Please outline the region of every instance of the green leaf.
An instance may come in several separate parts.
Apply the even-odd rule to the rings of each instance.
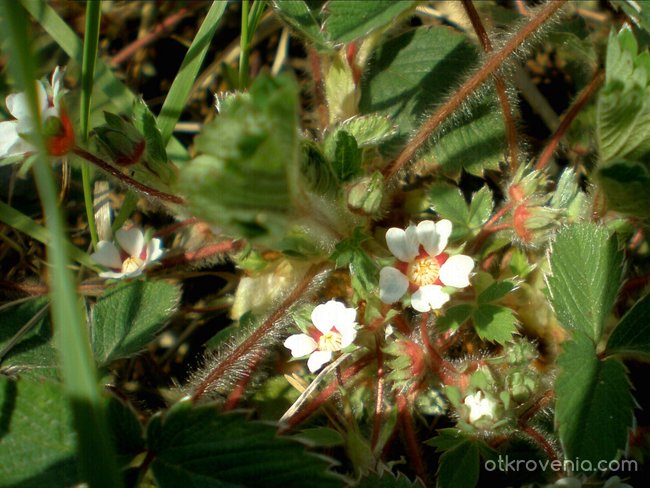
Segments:
[[[650,317],[650,295],[646,295],[635,303],[635,304],[623,317],[609,338],[607,345],[607,355],[613,355],[620,354],[635,357],[639,357],[646,360],[650,360],[650,322],[647,317]]]
[[[134,103],[133,114],[134,125],[143,136],[145,141],[145,148],[143,157],[143,161],[149,171],[155,174],[165,184],[170,184],[175,180],[176,176],[175,167],[168,159],[163,138],[155,118],[141,98],[139,98]]]
[[[574,334],[574,341],[564,341],[562,353],[558,359],[560,370],[555,386],[556,396],[556,407],[555,418],[567,459],[575,459],[588,460],[595,464],[599,461],[617,459],[618,451],[625,449],[628,438],[628,429],[632,427],[634,401],[630,392],[630,385],[623,366],[618,360],[612,359],[599,361],[592,338],[577,330]]]
[[[597,172],[598,180],[607,200],[607,206],[613,210],[632,215],[646,219],[650,218],[650,194],[647,190],[650,179],[650,167],[646,164],[630,161],[619,160],[609,163]]]
[[[502,306],[490,304],[484,304],[479,306],[474,311],[472,316],[476,332],[482,340],[502,344],[512,339],[513,334],[517,331],[516,324],[516,320],[511,309]]]
[[[329,14],[324,27],[334,41],[346,43],[364,36],[393,22],[396,18],[414,5],[415,1],[397,0],[358,0],[354,1],[344,0],[330,0],[327,4],[326,10]]]
[[[140,351],[146,346],[174,312],[178,304],[181,292],[180,288],[164,281],[145,281],[139,280],[121,284],[107,291],[95,304],[92,315],[93,320],[92,341],[96,360],[99,365],[107,365],[116,359],[130,356]]]
[[[581,331],[596,342],[600,339],[605,321],[615,301],[620,284],[622,272],[623,254],[619,251],[616,236],[610,237],[605,229],[591,223],[582,223],[560,229],[552,246],[550,260],[551,273],[547,278],[549,296],[559,321],[566,329]]]
[[[371,114],[364,116],[356,116],[344,121],[338,126],[336,130],[342,130],[353,136],[357,143],[359,148],[364,148],[378,145],[394,136],[397,132],[397,128],[392,122],[389,117],[377,114]]]
[[[470,216],[468,207],[461,191],[458,187],[444,183],[438,183],[431,186],[428,192],[428,200],[432,208],[441,218],[445,218],[451,221],[454,225],[452,231],[452,238],[454,239],[463,236],[469,229],[469,220]]]
[[[52,341],[52,328],[48,310],[41,312],[48,302],[47,297],[41,297],[0,312],[0,349],[4,354],[2,361],[3,366],[11,366],[23,368],[50,368],[58,365],[57,354]]]
[[[373,472],[363,477],[358,483],[354,485],[357,488],[418,488],[423,486],[419,481],[411,482],[404,474],[400,472],[396,475],[388,471],[385,471],[380,474]]]
[[[438,319],[437,326],[440,330],[457,330],[466,320],[470,318],[475,307],[469,304],[460,304],[462,305],[452,306],[445,310],[445,314]]]
[[[341,182],[345,182],[359,174],[361,167],[361,152],[354,137],[342,130],[337,133],[336,145],[332,167],[333,167],[334,173]]]
[[[378,277],[378,268],[376,264],[370,257],[361,244],[369,238],[360,228],[355,228],[352,236],[339,242],[330,258],[335,262],[337,267],[349,266],[351,277],[351,283],[354,290],[361,297],[365,298],[375,293],[377,287]]]
[[[269,487],[303,486],[307,479],[311,488],[342,486],[342,482],[333,474],[328,471],[329,461],[309,453],[298,442],[276,436],[276,426],[266,423],[248,421],[243,415],[234,413],[223,415],[219,413],[216,406],[208,404],[192,407],[191,402],[179,402],[162,417],[154,417],[150,423],[147,434],[148,449],[157,454],[151,466],[157,483],[161,488],[184,486],[218,487],[231,486],[260,486]]]
[[[462,36],[445,27],[433,27],[416,29],[402,34],[389,40],[377,48],[362,81],[360,108],[361,114],[372,114],[377,112],[391,118],[398,129],[398,136],[391,141],[391,149],[395,151],[400,150],[403,144],[413,131],[418,128],[424,115],[442,102],[451,87],[458,83],[463,77],[466,71],[478,62],[478,51]]]
[[[316,18],[307,4],[302,0],[274,0],[273,4],[275,10],[285,22],[295,29],[308,41],[314,44],[317,49],[327,51],[332,50],[332,46],[324,34]]]
[[[484,304],[496,301],[502,298],[513,290],[516,286],[514,282],[505,280],[507,281],[496,281],[490,285],[484,290],[480,293],[477,300],[478,304]]]
[[[439,464],[437,486],[440,488],[473,488],[478,483],[479,473],[479,451],[477,443],[468,440],[447,451],[440,457]]]
[[[313,427],[315,428],[304,429],[298,434],[293,437],[307,444],[320,447],[332,447],[344,445],[344,439],[338,431],[327,427]]]
[[[114,443],[118,452],[118,464],[121,466],[127,466],[133,461],[134,457],[145,450],[144,432],[135,412],[131,407],[115,397],[110,397],[107,406],[107,416]]]
[[[190,212],[212,224],[222,227],[225,231],[244,238],[275,240],[282,237],[288,224],[288,215],[291,205],[290,191],[298,169],[297,104],[297,88],[294,80],[286,75],[275,79],[261,75],[255,80],[248,94],[233,95],[222,107],[220,115],[212,122],[206,125],[196,140],[196,148],[200,154],[185,166],[178,180],[179,189],[187,198]]]
[[[75,461],[76,435],[72,425],[72,415],[61,384],[47,381],[33,381],[23,378],[16,381],[0,375],[0,408],[2,412],[0,427],[0,479],[3,486],[19,486],[23,488],[40,488],[46,486],[71,486],[79,483],[78,468]]]
[[[492,193],[488,187],[484,186],[477,192],[473,194],[469,209],[469,225],[471,229],[480,229],[489,219],[494,209],[494,202]]]
[[[621,9],[630,17],[634,20],[636,24],[640,24],[642,28],[649,32],[650,32],[650,7],[644,2],[631,2],[627,0],[609,0],[616,7]]]

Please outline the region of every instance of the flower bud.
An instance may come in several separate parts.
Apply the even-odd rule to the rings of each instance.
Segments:
[[[141,159],[147,146],[144,138],[140,133],[131,123],[119,116],[109,113],[105,113],[106,124],[96,128],[95,131],[98,143],[111,159],[115,163],[121,166],[129,166],[138,163]]]

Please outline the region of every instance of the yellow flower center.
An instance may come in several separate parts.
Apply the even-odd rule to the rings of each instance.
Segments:
[[[422,286],[431,285],[435,283],[438,278],[440,269],[440,265],[436,259],[428,256],[427,257],[419,258],[409,264],[407,271],[407,278],[413,283],[421,287]]]
[[[141,268],[144,263],[142,259],[133,256],[128,258],[123,262],[122,267],[122,273],[131,273]]]
[[[326,332],[319,338],[318,343],[318,349],[321,351],[337,351],[341,349],[342,342],[342,338],[341,334],[335,331],[329,330],[331,331]]]

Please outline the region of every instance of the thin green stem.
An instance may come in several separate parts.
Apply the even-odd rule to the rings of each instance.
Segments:
[[[82,66],[80,122],[82,139],[85,143],[88,137],[89,125],[89,119],[96,61],[97,55],[101,14],[101,7],[100,2],[89,1],[86,6],[85,33],[84,37]],[[98,234],[94,214],[91,179],[92,179],[90,165],[86,162],[82,162],[82,179],[85,209],[93,248],[96,249],[98,241]]]
[[[52,318],[64,387],[72,409],[73,420],[78,437],[77,456],[84,479],[92,487],[122,487],[122,479],[118,471],[96,374],[94,362],[89,342],[88,327],[82,317],[80,305],[73,276],[68,267],[68,243],[53,176],[47,155],[36,91],[34,62],[24,9],[19,2],[0,2],[0,9],[4,21],[3,32],[7,41],[9,51],[5,53],[10,61],[10,67],[18,85],[24,90],[34,128],[32,140],[38,151],[38,157],[33,169],[38,190],[51,238],[48,244],[48,256]]]
[[[250,41],[249,36],[249,23],[248,19],[249,15],[249,0],[243,0],[241,6],[241,25],[240,46],[239,69],[239,89],[245,89],[248,84],[249,58]]]

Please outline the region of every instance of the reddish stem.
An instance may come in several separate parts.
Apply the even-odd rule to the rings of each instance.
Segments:
[[[338,389],[341,381],[345,381],[354,376],[371,362],[372,356],[366,355],[353,363],[340,374],[340,379],[336,378],[327,385],[314,399],[295,415],[289,419],[285,425],[281,427],[280,432],[285,432],[291,429],[310,416],[322,406]]]
[[[154,42],[165,34],[172,30],[179,22],[192,13],[192,10],[186,7],[182,7],[176,12],[168,17],[160,23],[155,26],[152,31],[132,42],[117,53],[111,60],[111,66],[116,67],[125,62],[138,52]]]
[[[229,411],[235,408],[243,396],[252,378],[252,375],[247,375],[238,382],[235,387],[230,393],[223,408],[223,411]],[[260,353],[247,365],[249,370],[252,371],[259,363],[263,359],[264,355]]]
[[[404,149],[398,156],[383,172],[386,179],[393,177],[405,164],[409,162],[420,148],[428,139],[431,133],[448,117],[505,62],[508,57],[542,25],[560,9],[567,0],[549,1],[538,14],[517,32],[503,48],[492,55],[484,66],[465,82],[451,99],[445,103],[426,121]]]
[[[323,269],[323,265],[315,265],[310,268],[305,277],[292,291],[289,295],[273,313],[246,339],[236,348],[213,370],[209,374],[197,387],[192,396],[192,400],[196,401],[201,398],[210,386],[225,373],[245,354],[249,352],[258,342],[270,332],[278,320],[287,313],[290,306],[301,297],[317,274]]]
[[[553,447],[542,434],[537,431],[533,428],[529,426],[523,426],[522,431],[528,435],[545,453],[549,459],[553,462],[558,460],[558,456]]]
[[[163,268],[167,268],[172,266],[183,265],[211,258],[228,253],[238,251],[244,245],[243,241],[224,241],[208,245],[193,251],[187,251],[180,254],[170,256],[163,258],[159,261]],[[156,272],[161,268],[151,268],[149,272]]]
[[[595,73],[588,85],[583,89],[572,106],[569,109],[566,114],[562,119],[560,125],[552,136],[548,144],[540,156],[535,167],[536,170],[541,170],[545,168],[550,161],[560,142],[568,130],[570,126],[587,102],[600,86],[604,80],[605,74],[600,68]]]
[[[194,217],[192,217],[176,223],[168,225],[156,231],[155,236],[160,237],[165,236],[171,234],[184,227],[192,225],[200,222],[200,220]]]
[[[399,393],[396,398],[398,411],[399,420],[401,425],[405,443],[411,459],[415,472],[426,483],[428,477],[421,454],[411,415],[408,406],[408,402],[406,397],[403,393]]]
[[[177,196],[168,194],[143,184],[123,173],[105,161],[85,150],[79,147],[73,147],[72,152],[92,163],[121,181],[126,185],[149,196],[157,198],[161,200],[176,204],[183,204],[184,200]]]
[[[422,341],[428,352],[432,368],[438,377],[447,385],[455,383],[455,375],[449,372],[456,372],[456,368],[452,364],[445,360],[435,348],[431,342],[429,335],[428,327],[429,313],[423,313],[421,319],[420,330]]]
[[[513,170],[517,170],[518,164],[517,151],[518,145],[517,136],[517,132],[513,117],[512,110],[506,91],[506,86],[503,77],[495,73],[494,78],[495,86],[501,106],[506,129],[510,161]],[[493,50],[493,46],[477,11],[473,4],[472,0],[462,0],[463,5],[468,16],[485,52],[490,54]]]

